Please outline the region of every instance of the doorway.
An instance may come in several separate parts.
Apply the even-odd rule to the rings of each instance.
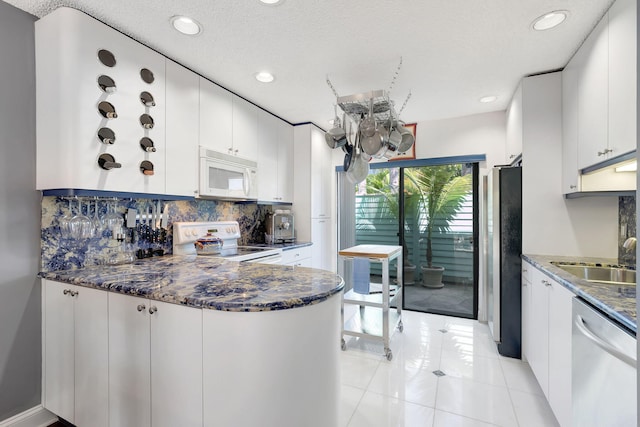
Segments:
[[[405,162],[387,163],[372,168],[366,180],[358,184],[355,189],[355,244],[377,244],[400,245],[404,248],[404,275],[403,309],[477,319],[478,299],[478,228],[479,224],[478,193],[478,163],[447,163],[431,164],[427,161],[414,161],[404,165]],[[371,279],[374,283],[380,274],[372,264]]]

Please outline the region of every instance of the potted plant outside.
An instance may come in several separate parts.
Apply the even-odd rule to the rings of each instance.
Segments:
[[[460,165],[437,165],[406,169],[405,174],[406,178],[416,190],[420,196],[420,205],[426,218],[426,264],[421,265],[423,286],[430,288],[443,288],[442,278],[444,273],[444,267],[433,265],[433,249],[432,245],[434,233],[448,232],[450,223],[460,209],[469,190],[472,178],[471,174],[461,175],[462,169]]]

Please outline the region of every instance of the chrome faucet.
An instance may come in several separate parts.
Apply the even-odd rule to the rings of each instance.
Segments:
[[[623,248],[630,252],[636,249],[637,240],[636,237],[628,237],[623,244]]]

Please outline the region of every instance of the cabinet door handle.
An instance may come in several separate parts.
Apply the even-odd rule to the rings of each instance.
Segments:
[[[577,187],[577,185],[570,185],[569,188],[572,189],[576,189]]]
[[[149,313],[151,314],[155,314],[153,313],[157,312],[157,307],[155,306],[151,306],[149,309]]]
[[[525,268],[524,270],[523,268],[523,272],[525,272],[525,273],[529,271]]]
[[[608,148],[605,148],[602,152],[598,151],[598,156],[602,156],[607,154],[613,152],[613,150]]]
[[[552,285],[551,282],[544,280],[542,280],[542,283],[546,286],[548,287]]]
[[[146,307],[145,306],[144,304],[139,304],[137,307],[137,311],[140,312],[144,311]]]
[[[77,296],[79,293],[79,291],[70,291],[70,295],[73,297]]]
[[[71,291],[68,289],[64,289],[63,292],[64,295],[68,295]]]
[[[515,158],[517,156],[513,154],[512,154],[508,157],[511,159]]]

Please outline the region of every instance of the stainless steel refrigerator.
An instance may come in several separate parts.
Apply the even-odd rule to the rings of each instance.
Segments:
[[[487,201],[487,266],[487,316],[490,329],[500,354],[508,357],[521,358],[521,264],[522,242],[522,167],[495,167],[488,176]]]

